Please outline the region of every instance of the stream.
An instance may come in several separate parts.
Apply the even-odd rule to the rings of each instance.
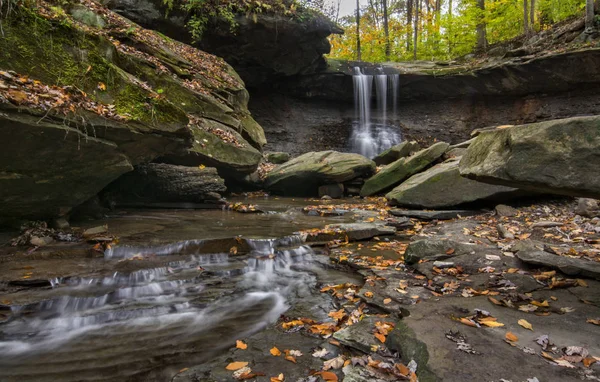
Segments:
[[[42,256],[5,262],[0,277],[0,290],[5,289],[0,319],[0,381],[169,381],[181,368],[208,362],[241,339],[267,328],[286,312],[325,320],[333,307],[328,295],[319,293],[317,286],[322,283],[361,282],[362,278],[327,268],[328,257],[303,244],[301,236],[293,234],[299,230],[348,221],[349,217],[305,216],[298,207],[312,203],[287,199],[266,199],[258,205],[268,213],[262,214],[244,214],[228,211],[124,210],[93,225],[108,224],[111,233],[120,237],[119,244],[105,251],[104,256],[89,257],[89,251],[66,251],[58,246],[55,259]],[[13,288],[7,283],[24,272],[32,273],[35,279],[48,279],[49,287]]]

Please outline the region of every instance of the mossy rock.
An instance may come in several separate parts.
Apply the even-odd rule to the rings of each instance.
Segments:
[[[323,151],[321,152],[310,152],[295,158],[273,169],[267,176],[265,184],[268,189],[281,194],[293,196],[316,196],[318,192],[318,187],[322,185],[347,182],[356,178],[369,176],[375,169],[375,163],[360,154],[342,153],[331,151]]]
[[[446,142],[438,142],[430,147],[420,151],[407,158],[401,158],[385,167],[375,175],[366,181],[360,192],[361,196],[371,196],[390,189],[399,184],[406,179],[424,169],[442,156],[449,146]]]

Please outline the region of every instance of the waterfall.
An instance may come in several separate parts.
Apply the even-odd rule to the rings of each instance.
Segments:
[[[351,150],[367,157],[372,158],[381,152],[401,141],[401,136],[397,127],[388,125],[387,118],[388,102],[391,102],[394,116],[396,112],[397,97],[399,89],[399,75],[385,75],[382,70],[380,74],[372,75],[364,74],[359,67],[355,67],[353,78],[356,120],[353,126],[351,140]],[[372,112],[372,104],[373,82],[375,82],[375,88],[377,108]],[[391,91],[391,101],[388,99]]]

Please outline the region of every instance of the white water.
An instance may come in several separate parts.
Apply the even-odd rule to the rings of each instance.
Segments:
[[[55,279],[48,300],[14,307],[12,320],[3,324],[0,340],[0,380],[77,380],[92,379],[99,367],[117,379],[128,373],[154,367],[160,357],[168,357],[176,351],[186,353],[186,362],[207,357],[206,352],[229,346],[238,339],[257,331],[274,321],[298,299],[308,295],[317,283],[311,270],[313,249],[304,245],[301,236],[292,236],[274,240],[247,240],[252,252],[241,258],[224,253],[203,255],[188,253],[198,241],[151,248],[116,248],[105,256],[108,262],[113,257],[129,258],[136,254],[187,255],[186,260],[171,261],[165,266],[126,273],[116,272],[109,276],[101,277]],[[204,343],[211,346],[197,347]]]
[[[383,74],[371,75],[363,74],[360,68],[355,67],[353,77],[356,120],[353,124],[351,139],[351,150],[371,158],[401,141],[401,135],[398,128],[388,124],[388,103],[392,104],[393,118],[396,114],[399,86],[399,75],[389,75]],[[377,108],[372,110],[373,81],[375,85],[376,102]]]

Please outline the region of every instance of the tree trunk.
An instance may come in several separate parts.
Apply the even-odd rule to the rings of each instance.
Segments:
[[[587,0],[586,3],[586,17],[585,22],[586,32],[594,30],[594,0]]]
[[[535,0],[531,0],[530,7],[530,23],[529,21],[530,28],[532,32],[535,31]]]
[[[487,49],[487,44],[486,23],[484,18],[485,16],[485,0],[477,0],[477,6],[481,12],[479,23],[477,25],[477,50],[484,53]]]
[[[417,53],[419,26],[419,22],[420,4],[421,0],[416,0],[415,13],[414,22],[414,26],[413,31],[414,29],[413,38],[413,59],[416,60],[417,58]]]
[[[389,61],[390,57],[390,41],[389,36],[388,17],[388,13],[387,0],[382,0],[383,10],[383,23],[385,39],[385,56],[387,61]]]
[[[357,61],[361,61],[361,51],[360,30],[360,1],[356,0],[356,6],[357,4],[356,13],[356,36],[357,56]]]
[[[407,0],[406,3],[407,25],[406,42],[406,48],[407,52],[411,52],[412,27],[413,15],[413,0]]]
[[[529,21],[529,17],[528,6],[529,0],[523,0],[524,12],[524,19],[523,17],[524,25],[524,33],[525,35],[529,35],[530,34]]]
[[[453,37],[452,30],[452,20],[453,12],[452,14],[453,8],[453,0],[449,0],[448,17],[449,17],[448,36],[448,50],[450,57],[452,54],[453,49],[453,45],[452,43],[454,39]]]

